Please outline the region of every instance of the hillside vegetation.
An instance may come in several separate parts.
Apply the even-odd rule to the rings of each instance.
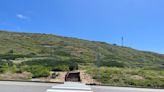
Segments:
[[[156,53],[136,50],[128,47],[122,47],[115,44],[110,44],[103,42],[91,41],[74,38],[58,36],[49,34],[27,33],[20,33],[14,32],[0,31],[0,80],[8,80],[12,79],[21,80],[29,80],[33,78],[38,78],[45,77],[50,78],[52,72],[61,71],[71,71],[80,69],[85,71],[89,74],[96,80],[101,83],[119,86],[132,86],[145,87],[164,88],[164,55]],[[99,63],[96,59],[99,53]],[[54,73],[55,76],[59,75]],[[97,68],[98,65],[101,68]]]
[[[87,69],[87,73],[88,73],[93,76],[93,78],[99,81],[101,81],[102,84],[104,84],[118,86],[126,86],[141,87],[158,88],[164,88],[164,71],[162,70],[153,70],[137,68],[121,68],[111,67],[113,68],[102,67],[99,69],[94,67]]]
[[[75,60],[80,63],[95,63],[95,57],[97,52],[98,52],[102,55],[100,57],[102,66],[112,66],[125,67],[123,66],[130,67],[144,67],[148,66],[148,67],[152,66],[157,67],[161,67],[164,62],[164,55],[159,54],[155,53],[142,51],[136,50],[130,48],[117,46],[116,45],[108,44],[104,42],[99,42],[83,40],[75,38],[71,38],[58,36],[54,35],[46,34],[23,33],[0,31],[0,53],[2,57],[3,55],[2,59],[6,54],[8,55],[9,53],[13,55],[24,55],[47,56],[51,56],[60,58],[61,60],[70,59],[70,58]]]

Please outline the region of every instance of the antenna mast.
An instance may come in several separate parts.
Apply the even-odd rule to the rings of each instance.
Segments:
[[[124,39],[123,35],[121,39],[122,47],[124,47]]]

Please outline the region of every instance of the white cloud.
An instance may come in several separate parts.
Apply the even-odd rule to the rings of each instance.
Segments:
[[[17,16],[16,14],[17,18],[22,19],[28,19],[28,17],[22,14],[17,14]]]

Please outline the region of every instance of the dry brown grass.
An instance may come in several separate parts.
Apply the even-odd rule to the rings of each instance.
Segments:
[[[31,73],[26,72],[20,73],[14,73],[6,72],[8,73],[0,74],[0,79],[3,80],[27,80],[31,79],[31,75],[32,77]]]

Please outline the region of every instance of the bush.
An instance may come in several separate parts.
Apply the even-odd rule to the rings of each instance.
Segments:
[[[101,66],[114,67],[125,67],[125,64],[119,61],[114,60],[110,60],[108,61],[103,61],[101,65]]]
[[[65,65],[59,65],[54,67],[50,70],[55,71],[69,71],[69,67]]]
[[[87,74],[88,73],[95,79],[103,84],[108,84],[116,86],[130,86],[141,87],[158,88],[163,88],[164,86],[164,78],[163,80],[164,75],[164,71],[146,70],[144,70],[140,68],[137,69],[133,68],[103,68],[97,69],[99,68],[91,68],[87,70]]]
[[[46,68],[42,66],[36,65],[32,65],[34,66],[25,66],[23,70],[29,72],[33,73],[32,74],[33,79],[34,78],[43,77],[48,77],[50,75],[50,71]]]
[[[40,66],[48,67],[54,71],[56,70],[57,71],[69,71],[70,69],[70,71],[78,69],[78,64],[75,62],[73,62],[69,60],[61,61],[63,60],[51,59],[42,59],[38,60],[33,60],[25,62],[22,63],[22,64],[31,66],[32,65],[42,65]]]
[[[0,59],[13,60],[17,59],[18,58],[33,57],[35,55],[27,55],[29,54],[25,55],[15,54],[1,54],[0,57]]]
[[[9,66],[8,63],[2,62],[0,64],[0,73],[4,73],[8,71],[9,69],[8,70]]]
[[[16,64],[15,64],[11,62],[0,62],[0,73],[10,72],[15,73],[17,71],[17,67]]]

